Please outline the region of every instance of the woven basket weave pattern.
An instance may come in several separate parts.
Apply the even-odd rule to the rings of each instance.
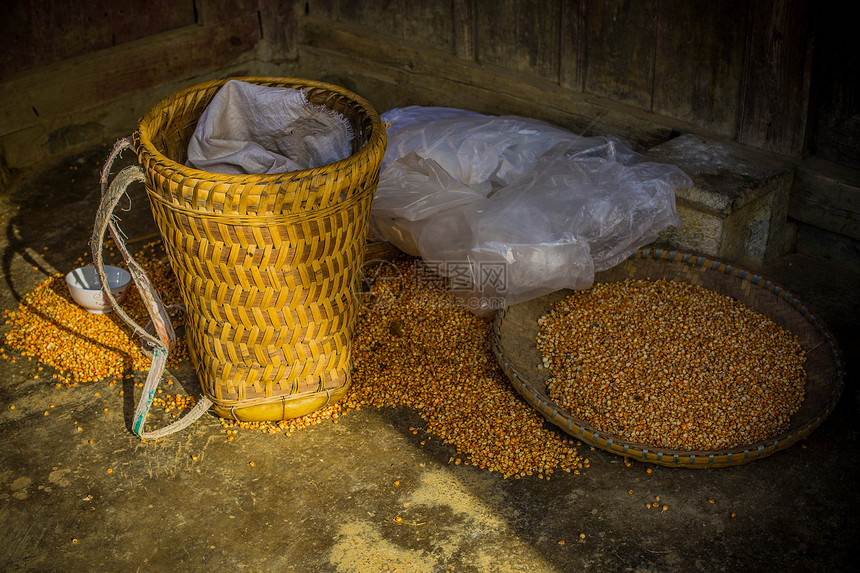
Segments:
[[[303,89],[312,103],[321,104],[346,116],[355,134],[351,157],[319,168],[274,175],[221,175],[184,167],[188,142],[204,109],[226,80],[205,83],[177,93],[156,106],[142,121],[136,139],[139,160],[146,173],[151,206],[186,305],[189,348],[204,391],[220,415],[242,409],[242,419],[271,419],[306,414],[302,409],[253,408],[325,393],[324,404],[344,394],[349,382],[350,346],[356,314],[356,302],[353,287],[364,253],[368,217],[385,145],[384,129],[375,111],[366,101],[334,85],[282,78],[239,78],[256,84]]]

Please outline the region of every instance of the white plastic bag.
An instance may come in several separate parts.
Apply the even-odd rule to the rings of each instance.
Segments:
[[[410,107],[391,110],[381,116],[389,125],[388,145],[370,220],[375,234],[423,260],[449,279],[455,293],[463,297],[471,311],[482,314],[563,288],[584,289],[593,283],[594,273],[618,264],[669,226],[681,226],[675,208],[674,190],[693,183],[678,167],[647,162],[620,141],[605,137],[583,137],[542,121],[514,116],[489,116],[447,108]]]

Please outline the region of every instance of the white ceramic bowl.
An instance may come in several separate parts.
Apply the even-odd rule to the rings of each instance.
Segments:
[[[102,291],[100,281],[95,267],[91,265],[73,270],[66,275],[66,281],[73,299],[80,305],[89,312],[100,314],[110,312],[112,308],[109,301]],[[116,300],[121,303],[131,281],[131,274],[126,270],[115,266],[105,265],[104,268],[110,290]]]

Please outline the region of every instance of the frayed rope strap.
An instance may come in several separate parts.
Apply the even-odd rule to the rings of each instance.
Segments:
[[[165,307],[143,269],[133,258],[126,248],[122,233],[118,226],[114,210],[132,182],[145,182],[144,171],[138,166],[125,167],[108,185],[108,179],[114,162],[124,149],[133,147],[132,138],[123,138],[115,144],[101,172],[101,201],[96,217],[91,243],[94,264],[102,285],[108,284],[102,255],[105,232],[109,229],[114,242],[119,249],[150,316],[156,336],[150,334],[123,311],[108,288],[102,289],[114,310],[131,328],[154,348],[151,366],[134,414],[132,429],[137,436],[148,439],[156,439],[179,431],[190,425],[209,409],[212,400],[202,395],[193,409],[177,421],[161,429],[149,432],[142,430],[158,386],[166,369],[168,355],[175,341],[175,334]]]

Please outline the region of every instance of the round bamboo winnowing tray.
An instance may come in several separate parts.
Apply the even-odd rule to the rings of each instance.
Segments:
[[[711,451],[690,451],[666,449],[627,441],[597,429],[579,419],[548,397],[546,387],[549,371],[537,367],[542,364],[542,356],[536,345],[539,318],[550,311],[552,303],[569,295],[572,291],[561,291],[499,311],[494,322],[492,338],[493,350],[502,368],[518,392],[547,419],[578,440],[612,453],[665,466],[693,468],[720,467],[738,465],[766,457],[795,443],[817,428],[833,410],[841,395],[844,385],[844,364],[836,341],[822,321],[791,293],[761,276],[716,260],[690,253],[662,249],[646,248],[614,268],[596,274],[595,283],[617,282],[629,279],[666,280],[692,283],[732,297],[764,315],[797,336],[807,355],[805,397],[800,409],[791,419],[789,430],[763,441],[725,450]]]
[[[188,347],[205,395],[212,400],[215,414],[244,421],[273,421],[303,416],[343,397],[348,389],[352,337],[357,311],[355,284],[365,247],[369,213],[386,144],[385,129],[376,111],[362,98],[342,88],[316,81],[287,78],[234,78],[261,85],[302,90],[310,102],[340,113],[350,122],[354,138],[352,156],[319,168],[268,175],[224,175],[185,167],[188,142],[204,109],[228,79],[206,82],[181,91],[158,103],[141,121],[134,139],[139,160],[144,170],[150,204],[186,306]]]

